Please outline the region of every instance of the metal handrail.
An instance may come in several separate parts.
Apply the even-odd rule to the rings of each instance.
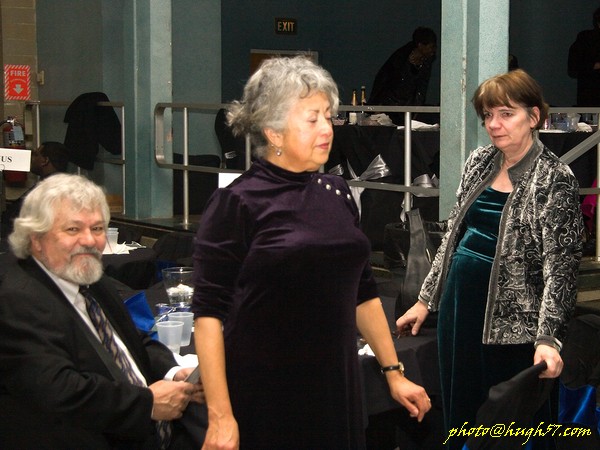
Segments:
[[[189,155],[189,132],[187,128],[188,115],[191,110],[199,112],[213,113],[222,108],[227,108],[228,104],[180,103],[158,103],[155,108],[154,116],[155,130],[155,159],[159,167],[177,170],[214,173],[241,173],[240,170],[191,165],[186,162]],[[376,106],[370,105],[362,106],[340,105],[339,111],[350,112],[387,112],[404,113],[404,143],[405,159],[404,184],[348,180],[348,185],[373,189],[402,192],[406,192],[405,201],[410,198],[410,194],[433,197],[439,196],[439,188],[412,186],[411,165],[412,130],[410,125],[413,113],[439,113],[440,108],[436,106]],[[183,112],[184,130],[183,145],[184,164],[179,164],[166,163],[164,142],[165,144],[166,136],[164,126],[164,114],[167,109],[179,110]],[[595,134],[561,157],[567,164],[578,157],[593,145],[597,143],[597,135]],[[551,108],[550,112],[598,112],[596,108]],[[250,147],[249,136],[246,136],[246,169],[250,164]],[[600,193],[600,188],[581,188],[582,194],[593,193]]]
[[[122,205],[121,215],[126,213],[126,185],[125,181],[126,177],[125,150],[125,104],[122,102],[116,102],[112,101],[106,102],[97,102],[97,106],[118,108],[120,112],[121,122],[121,154],[119,159],[113,158],[104,158],[100,156],[96,156],[95,161],[106,164],[117,165],[121,165]],[[61,100],[45,100],[43,101],[29,101],[25,102],[25,107],[24,111],[25,115],[29,114],[31,117],[33,142],[34,148],[38,148],[41,144],[41,133],[40,106],[68,106],[73,102]],[[78,167],[77,172],[81,174],[81,169]]]
[[[164,168],[183,171],[183,212],[182,225],[186,226],[190,226],[189,215],[189,172],[220,173],[242,173],[243,171],[224,168],[218,168],[194,165],[189,165],[189,131],[188,127],[190,111],[209,113],[213,113],[227,106],[222,104],[178,103],[166,103],[157,103],[154,109],[155,144],[154,153],[155,162],[159,167]],[[167,163],[165,148],[166,134],[164,124],[164,114],[167,109],[182,111],[183,117],[183,164]],[[247,140],[246,145],[246,154],[250,155],[249,144]],[[245,167],[248,168],[250,164],[248,160]]]

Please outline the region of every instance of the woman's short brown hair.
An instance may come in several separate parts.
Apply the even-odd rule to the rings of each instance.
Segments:
[[[527,109],[530,115],[533,107],[538,107],[540,112],[539,118],[535,128],[540,129],[543,125],[548,115],[548,105],[544,100],[542,90],[539,84],[531,76],[521,69],[517,69],[506,73],[492,77],[485,81],[478,87],[473,96],[472,102],[478,116],[483,120],[485,111],[498,106],[505,106],[509,107],[517,104]]]

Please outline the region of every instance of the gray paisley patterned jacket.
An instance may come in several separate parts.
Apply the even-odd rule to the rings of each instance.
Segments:
[[[482,340],[483,344],[498,344],[541,343],[552,345],[560,351],[567,324],[575,307],[577,294],[576,285],[582,250],[583,225],[578,192],[578,182],[568,166],[563,163],[538,140],[534,139],[531,149],[520,161],[508,170],[513,189],[504,207],[499,228],[498,242],[491,272]],[[502,154],[495,146],[489,145],[475,149],[465,164],[457,196],[457,201],[448,218],[448,230],[433,261],[431,269],[422,286],[419,299],[428,305],[429,311],[436,311],[451,259],[462,233],[464,217],[469,207],[485,188],[490,185],[501,167]]]

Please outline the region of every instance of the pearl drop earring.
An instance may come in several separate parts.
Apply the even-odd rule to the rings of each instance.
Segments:
[[[280,148],[276,148],[276,152],[275,152],[277,156],[281,156],[282,152],[282,149]]]

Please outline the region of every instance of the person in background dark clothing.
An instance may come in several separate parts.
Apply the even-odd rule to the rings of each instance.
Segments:
[[[48,141],[41,144],[37,149],[32,151],[31,156],[31,166],[30,171],[42,179],[57,172],[66,172],[67,170],[69,159],[69,153],[67,147],[60,142]]]
[[[593,12],[593,29],[579,32],[575,42],[569,47],[568,62],[568,75],[573,78],[577,78],[577,106],[600,106],[600,7]]]
[[[40,180],[56,173],[66,172],[69,160],[69,155],[67,147],[60,142],[48,141],[43,143],[36,149],[31,151],[31,159],[30,172],[40,177]],[[2,215],[2,232],[11,233],[13,220],[18,216],[25,196],[36,186],[34,185],[19,197],[7,205],[6,210]]]
[[[508,70],[510,71],[515,70],[519,68],[519,65],[518,60],[516,56],[512,54],[509,54],[508,59]]]
[[[370,98],[367,103],[373,105],[405,106],[410,105],[417,106],[425,104],[426,94],[431,73],[431,65],[436,56],[437,46],[436,42],[437,38],[435,33],[431,28],[419,27],[413,31],[412,40],[394,52],[379,70],[374,80]]]

